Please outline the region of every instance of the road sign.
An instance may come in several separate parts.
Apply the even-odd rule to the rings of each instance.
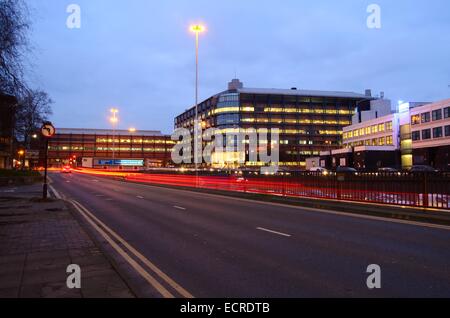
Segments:
[[[49,138],[55,135],[56,131],[55,127],[53,126],[51,122],[47,122],[45,123],[44,123],[41,129],[41,132],[44,137]]]

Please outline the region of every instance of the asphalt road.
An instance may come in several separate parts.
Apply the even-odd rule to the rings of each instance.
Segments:
[[[75,199],[157,266],[181,286],[197,297],[385,297],[450,297],[450,229],[440,228],[313,211],[297,207],[288,207],[267,203],[117,181],[88,175],[52,173],[51,177],[53,181],[52,186],[68,198]],[[369,290],[366,284],[367,275],[366,270],[371,263],[381,266],[381,289]]]

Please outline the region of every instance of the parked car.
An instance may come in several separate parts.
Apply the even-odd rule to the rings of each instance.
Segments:
[[[349,167],[340,166],[336,168],[336,172],[341,173],[357,173],[357,170],[355,168]]]
[[[414,173],[415,172],[437,172],[439,171],[430,166],[424,165],[414,165],[409,171]]]
[[[71,166],[63,166],[61,170],[61,173],[72,173],[72,169]]]
[[[391,173],[400,172],[397,169],[390,167],[382,167],[378,169],[378,172],[393,172]]]

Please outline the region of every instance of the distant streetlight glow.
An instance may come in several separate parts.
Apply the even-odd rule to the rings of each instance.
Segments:
[[[131,133],[135,133],[137,131],[136,128],[129,128],[129,132]]]

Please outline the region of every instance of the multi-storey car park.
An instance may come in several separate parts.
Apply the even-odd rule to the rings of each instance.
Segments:
[[[49,166],[58,167],[75,160],[78,166],[82,166],[90,168],[111,169],[140,169],[152,167],[165,167],[171,165],[171,152],[175,141],[172,141],[170,136],[164,135],[158,131],[140,131],[92,129],[75,129],[57,128],[57,134],[49,140],[48,157]],[[44,158],[43,154],[39,157]]]
[[[366,110],[370,107],[370,101],[375,99],[368,89],[365,94],[346,92],[302,90],[296,88],[284,89],[246,88],[237,78],[228,84],[228,90],[217,94],[198,104],[198,116],[203,129],[216,128],[224,134],[238,130],[255,129],[259,132],[269,132],[277,127],[280,131],[280,166],[289,167],[295,169],[304,168],[306,159],[314,155],[319,155],[320,151],[339,148],[342,142],[343,127],[350,125],[355,112]],[[175,118],[175,128],[186,128],[193,131],[195,115],[195,106]],[[245,166],[249,167],[263,165],[259,162],[249,162],[247,153]],[[218,166],[242,166],[235,162],[221,162]],[[236,154],[229,154],[225,161],[231,158],[236,158]]]

